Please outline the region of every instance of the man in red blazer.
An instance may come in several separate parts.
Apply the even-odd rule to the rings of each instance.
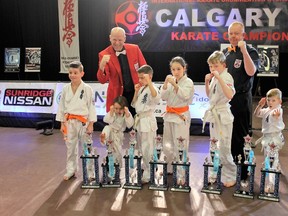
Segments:
[[[125,43],[126,39],[125,30],[119,27],[116,27],[111,30],[110,37],[111,45],[99,53],[99,68],[97,72],[97,78],[99,82],[103,84],[109,81],[107,93],[106,106],[106,111],[109,111],[115,97],[121,95],[125,96],[128,100],[130,112],[134,115],[135,111],[131,106],[132,101],[134,93],[134,85],[139,82],[137,70],[143,65],[147,63],[140,49],[137,45]]]

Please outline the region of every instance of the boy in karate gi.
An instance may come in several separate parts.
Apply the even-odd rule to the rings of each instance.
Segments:
[[[149,162],[153,153],[153,148],[155,144],[156,132],[158,128],[156,118],[154,114],[155,107],[159,103],[160,99],[160,95],[158,90],[156,86],[152,82],[153,73],[153,69],[148,65],[142,65],[138,70],[139,84],[135,84],[135,93],[131,104],[135,109],[137,113],[135,117],[134,127],[137,131],[137,141],[139,150],[141,150],[143,157],[143,168],[144,170],[142,178],[142,183],[148,183],[150,179],[150,175]]]
[[[92,88],[81,80],[84,75],[83,65],[79,61],[75,61],[69,64],[69,78],[72,82],[64,86],[61,97],[56,117],[56,120],[61,122],[61,127],[60,129],[63,134],[67,149],[67,157],[66,172],[63,178],[64,180],[68,180],[75,175],[78,169],[78,149],[79,141],[82,145],[85,140],[85,133],[90,134],[93,132],[93,123],[97,121],[96,110],[94,105],[93,92]],[[93,178],[92,174],[87,173]]]

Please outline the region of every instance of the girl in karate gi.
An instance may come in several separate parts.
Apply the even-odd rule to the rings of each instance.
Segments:
[[[179,148],[182,148],[188,154],[190,131],[190,127],[191,119],[190,115],[189,106],[192,102],[194,94],[194,83],[186,74],[187,65],[185,61],[182,57],[177,56],[173,58],[170,62],[170,68],[172,75],[167,75],[167,76],[163,85],[161,88],[161,96],[162,100],[167,101],[166,112],[163,118],[164,119],[163,142],[163,153],[167,156],[168,166],[167,170],[168,174],[172,174],[172,167],[171,163],[173,159],[179,160]],[[181,140],[181,143],[178,141]]]
[[[83,65],[79,61],[75,61],[69,64],[69,78],[72,82],[64,86],[62,92],[58,109],[56,117],[56,120],[61,122],[61,127],[60,129],[63,134],[67,149],[67,153],[66,172],[63,178],[64,180],[68,180],[75,175],[78,169],[78,148],[79,142],[84,145],[85,139],[85,133],[90,134],[93,132],[93,123],[97,121],[96,110],[94,105],[93,92],[92,88],[81,80],[84,75]],[[93,178],[92,173],[88,174]]]
[[[122,150],[124,135],[123,131],[124,132],[126,128],[130,128],[134,125],[134,121],[133,117],[128,108],[128,104],[127,99],[123,96],[119,96],[114,99],[113,103],[114,104],[110,106],[110,111],[106,114],[103,120],[105,122],[109,124],[104,127],[100,136],[100,141],[102,145],[107,145],[107,149],[108,148],[113,151],[114,160],[118,159],[117,160],[120,166],[121,169],[122,165]],[[109,143],[110,143],[111,146],[109,146]]]

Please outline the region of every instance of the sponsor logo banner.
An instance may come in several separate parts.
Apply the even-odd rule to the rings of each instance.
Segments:
[[[0,111],[7,112],[17,112],[40,113],[51,113],[56,114],[59,103],[61,97],[62,89],[68,83],[54,83],[50,82],[44,83],[27,83],[23,82],[15,83],[0,82]],[[205,85],[201,84],[195,84],[195,92],[193,102],[190,106],[191,118],[196,119],[201,119],[204,115],[205,111],[209,106],[209,100],[205,92]],[[104,116],[106,113],[106,101],[108,84],[92,83],[87,83],[92,87],[94,94],[94,98],[96,110],[98,116]],[[156,117],[162,117],[166,109],[166,102],[161,100],[157,106],[154,113]],[[160,89],[163,83],[159,82],[154,84]]]
[[[288,27],[287,23],[288,15],[288,0],[133,0],[119,0],[117,1],[110,1],[110,18],[111,28],[116,25],[124,28],[127,33],[127,42],[138,44],[143,51],[152,52],[180,52],[187,51],[191,52],[206,51],[211,52],[220,48],[220,43],[227,43],[228,39],[227,27],[234,21],[240,21],[244,23],[246,33],[245,40],[254,46],[261,45],[279,45],[280,52],[288,52]]]
[[[20,89],[16,88],[18,89],[6,89],[4,93],[3,104],[7,106],[7,105],[14,106],[52,106],[53,102],[54,89]]]

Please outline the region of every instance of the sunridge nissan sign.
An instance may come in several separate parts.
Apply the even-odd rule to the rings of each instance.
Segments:
[[[52,106],[53,102],[54,90],[52,89],[6,89],[4,93],[3,103],[4,105],[19,106]]]

